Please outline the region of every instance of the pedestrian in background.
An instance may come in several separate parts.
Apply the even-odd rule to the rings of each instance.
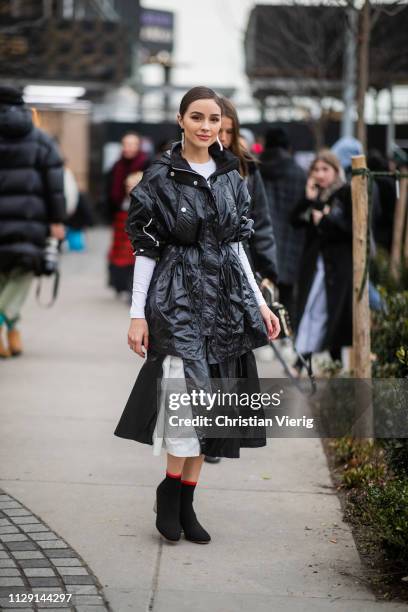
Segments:
[[[138,134],[133,132],[127,132],[121,140],[122,148],[121,157],[113,166],[110,174],[109,185],[109,203],[113,225],[112,245],[108,254],[108,265],[109,278],[108,283],[119,295],[122,291],[131,294],[134,260],[130,243],[124,228],[127,217],[128,195],[126,188],[126,179],[131,175],[144,170],[148,163],[148,157],[140,148],[140,138]]]
[[[374,237],[377,246],[381,247],[391,254],[393,235],[395,211],[397,197],[395,177],[389,176],[378,176],[374,178],[378,189],[379,206],[372,212],[372,225]],[[372,150],[368,152],[367,164],[370,170],[374,172],[390,172],[389,161],[378,150]]]
[[[276,283],[278,279],[278,269],[277,252],[273,225],[269,211],[269,207],[262,178],[258,168],[257,160],[245,149],[240,141],[240,126],[237,112],[231,101],[225,98],[221,98],[223,110],[219,137],[223,146],[234,154],[239,159],[239,170],[241,175],[246,181],[251,200],[249,215],[254,222],[254,233],[248,241],[250,261],[254,270],[260,273],[264,280],[268,280],[272,283]]]
[[[338,158],[329,150],[322,150],[316,157],[310,168],[304,198],[292,213],[292,220],[294,225],[306,228],[305,246],[301,259],[297,308],[297,322],[296,349],[309,361],[313,353],[329,350],[333,361],[341,361],[341,347],[350,346],[352,341],[352,214],[351,191]],[[302,369],[302,363],[299,359],[294,366],[298,375]]]
[[[352,157],[364,154],[363,147],[359,140],[351,137],[342,137],[330,148],[338,159],[340,164],[343,169],[347,182],[351,185],[352,175]],[[379,222],[384,221],[384,230],[386,226],[385,219],[381,219],[382,213],[382,207],[379,177],[376,177],[371,186],[370,211],[370,221],[371,221],[369,238],[370,244],[370,257],[375,257],[377,247],[376,238]],[[383,306],[380,294],[374,285],[369,279],[369,300],[370,308],[379,312]],[[368,165],[371,170],[372,168]]]
[[[259,167],[264,183],[276,240],[279,275],[279,299],[285,306],[292,318],[294,314],[293,302],[294,298],[294,288],[298,276],[300,261],[304,243],[304,229],[294,227],[291,223],[291,214],[299,202],[303,200],[306,181],[306,174],[295,161],[290,151],[290,142],[287,132],[282,128],[278,127],[269,129],[266,134],[264,151],[260,156],[260,162]]]
[[[63,178],[63,163],[54,143],[48,135],[33,125],[31,110],[25,106],[21,91],[11,87],[0,87],[0,356],[4,358],[21,354],[23,349],[20,333],[16,326],[34,275],[41,274],[44,247],[48,235],[59,240],[64,240],[64,228],[65,208]],[[7,330],[8,342],[6,343],[3,334],[5,326]]]

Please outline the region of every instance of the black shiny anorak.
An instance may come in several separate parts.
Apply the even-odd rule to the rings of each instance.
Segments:
[[[170,155],[166,153],[148,169],[142,181],[132,192],[127,229],[136,254],[155,258],[157,262],[150,285],[146,305],[146,317],[149,327],[149,343],[151,348],[161,353],[199,359],[204,357],[204,338],[208,337],[208,359],[210,363],[218,363],[229,356],[236,356],[248,350],[267,343],[265,328],[254,294],[244,273],[238,256],[230,244],[246,239],[251,236],[253,221],[247,217],[250,201],[245,181],[239,175],[236,158],[226,151],[212,152],[217,168],[207,183],[203,177],[192,170],[180,153],[180,147],[175,145]]]
[[[157,413],[156,384],[162,374],[161,365],[166,354],[183,358],[185,376],[193,386],[211,390],[211,377],[245,377],[254,391],[258,390],[256,363],[251,350],[268,343],[265,327],[255,296],[244,271],[238,255],[231,245],[251,237],[253,221],[249,217],[250,197],[245,183],[238,171],[238,161],[232,154],[213,144],[209,151],[216,164],[216,170],[207,180],[193,170],[182,156],[180,143],[176,143],[171,150],[153,163],[145,173],[143,179],[132,192],[127,229],[136,257],[141,255],[153,258],[157,261],[147,295],[145,314],[149,330],[149,347],[146,361],[139,375],[115,434],[151,444]],[[203,453],[237,458],[240,446],[264,446],[266,441],[261,437],[245,441],[237,439],[206,441],[197,426],[196,429]]]

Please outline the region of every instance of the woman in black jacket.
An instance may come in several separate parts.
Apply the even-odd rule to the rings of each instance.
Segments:
[[[240,242],[252,233],[252,222],[248,217],[249,197],[245,183],[239,175],[237,158],[221,147],[217,139],[221,123],[221,102],[213,91],[202,86],[189,91],[181,101],[178,122],[183,131],[182,143],[177,143],[146,171],[142,181],[133,191],[127,227],[136,254],[131,322],[128,338],[130,348],[146,359],[115,432],[118,436],[153,445],[154,454],[159,454],[164,441],[167,452],[167,474],[157,489],[157,529],[167,540],[178,541],[183,528],[186,539],[206,544],[211,538],[197,520],[192,505],[194,491],[200,472],[204,455],[238,457],[242,446],[258,447],[266,444],[265,431],[257,427],[238,430],[235,437],[210,437],[200,422],[186,429],[174,427],[170,432],[165,399],[169,391],[169,379],[183,379],[184,390],[213,392],[229,378],[243,378],[250,389],[259,391],[256,364],[252,349],[265,344],[279,334],[278,320],[263,301],[249,268]],[[185,409],[194,419],[200,413],[192,400]],[[240,407],[233,405],[233,416],[240,416]],[[161,392],[157,398],[157,383]]]
[[[341,360],[341,347],[350,345],[352,341],[352,222],[351,191],[337,157],[330,150],[323,150],[317,156],[311,166],[306,187],[306,196],[293,212],[292,221],[294,225],[306,227],[306,239],[298,282],[297,321],[296,349],[309,359],[314,352],[329,350],[334,360]],[[299,372],[302,368],[302,363],[298,360],[295,366]]]
[[[251,200],[249,215],[254,222],[254,233],[250,238],[248,242],[250,259],[256,272],[260,273],[265,282],[277,283],[278,277],[278,271],[277,252],[273,226],[269,210],[269,206],[262,178],[256,161],[242,145],[240,141],[240,124],[236,109],[229,99],[222,98],[222,119],[219,137],[223,146],[234,154],[239,160],[239,170],[241,175],[246,181]]]

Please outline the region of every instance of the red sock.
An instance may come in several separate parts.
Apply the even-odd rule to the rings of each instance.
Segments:
[[[181,473],[177,474],[170,473],[170,472],[166,470],[166,476],[172,478],[177,479],[181,479]]]
[[[184,485],[196,486],[197,485],[197,481],[193,481],[183,480],[182,478],[181,483]]]

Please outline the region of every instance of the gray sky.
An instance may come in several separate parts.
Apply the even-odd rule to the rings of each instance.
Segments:
[[[169,10],[175,12],[175,42],[174,59],[178,67],[174,70],[173,83],[183,85],[204,84],[210,86],[235,86],[241,88],[245,87],[243,40],[250,10],[256,4],[251,0],[143,0],[143,7]],[[146,81],[153,82],[160,77],[155,67],[144,68]],[[262,1],[267,4],[273,2]]]

